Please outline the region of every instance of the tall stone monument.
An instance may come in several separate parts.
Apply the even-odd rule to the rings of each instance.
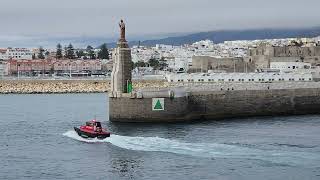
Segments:
[[[117,43],[117,49],[116,47],[113,53],[113,70],[111,76],[111,91],[109,96],[113,98],[120,97],[121,97],[123,93],[129,93],[128,86],[131,86],[132,78],[131,70],[132,70],[131,54],[131,50],[129,47],[125,37],[125,24],[123,20],[121,20],[119,24],[120,30],[120,38]]]

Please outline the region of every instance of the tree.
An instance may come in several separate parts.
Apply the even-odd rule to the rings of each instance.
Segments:
[[[71,59],[75,59],[74,50],[73,45],[70,43],[67,48],[66,53],[66,58]]]
[[[98,58],[101,59],[109,59],[109,52],[107,48],[107,44],[105,43],[100,46],[100,51],[98,53]]]
[[[56,55],[56,59],[61,59],[63,57],[62,52],[62,47],[60,43],[57,45]]]
[[[33,52],[32,57],[33,60],[36,59],[36,56]]]
[[[133,68],[140,67],[146,67],[146,63],[142,61],[139,61],[133,64]]]
[[[76,51],[76,54],[78,58],[81,58],[86,56],[86,55],[83,50],[78,50],[80,51]]]
[[[92,46],[88,45],[86,49],[87,53],[87,55],[88,55],[90,59],[96,59],[95,52],[94,54],[93,47]]]
[[[163,57],[159,60],[159,69],[162,70],[168,67],[168,65]]]
[[[66,45],[64,48],[64,57],[67,58],[68,58],[67,55],[67,51],[68,49]]]
[[[45,59],[44,52],[45,51],[42,46],[40,46],[38,56],[39,59]]]
[[[148,62],[151,67],[153,67],[153,69],[158,69],[159,65],[159,61],[154,58],[151,58]]]

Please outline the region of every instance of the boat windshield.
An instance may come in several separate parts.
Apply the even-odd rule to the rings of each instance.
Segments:
[[[91,122],[86,122],[86,126],[91,126],[92,128],[93,124],[92,122]]]
[[[101,129],[101,123],[100,122],[96,122],[96,127],[100,127]]]

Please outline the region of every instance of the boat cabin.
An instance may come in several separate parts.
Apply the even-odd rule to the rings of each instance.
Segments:
[[[93,126],[100,128],[101,128],[101,123],[97,121],[88,121],[87,123],[86,121],[86,126],[95,127]]]

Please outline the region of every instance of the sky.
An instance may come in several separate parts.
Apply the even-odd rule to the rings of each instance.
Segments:
[[[44,43],[49,40],[58,39],[69,39],[82,37],[86,38],[97,37],[103,37],[108,41],[115,41],[119,35],[119,29],[117,24],[122,17],[125,20],[127,28],[127,36],[129,40],[142,39],[150,39],[178,34],[216,30],[248,29],[267,28],[291,28],[312,27],[320,25],[319,0],[203,0],[90,0],[0,0],[0,46],[10,45],[16,43],[35,41],[39,44]]]

